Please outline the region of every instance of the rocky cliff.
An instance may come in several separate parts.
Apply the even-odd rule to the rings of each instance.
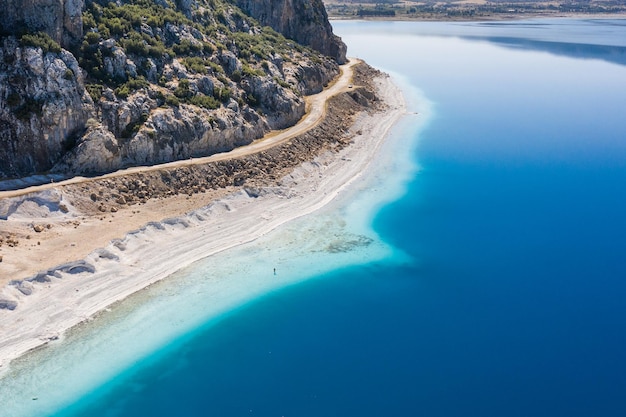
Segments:
[[[288,38],[293,39],[302,44],[307,45],[324,54],[334,58],[341,64],[346,63],[346,54],[347,48],[340,38],[334,35],[322,0],[233,0],[240,8],[263,24],[270,26]]]
[[[9,33],[30,32],[45,32],[53,39],[67,49],[81,40],[83,31],[82,20],[82,10],[84,6],[84,0],[4,0],[0,9],[0,25],[4,31]]]
[[[75,57],[70,53],[64,50],[54,53],[45,53],[39,48],[21,48],[15,38],[5,38],[0,49],[0,177],[46,170],[56,163],[73,144],[77,137],[81,135],[89,116],[93,111],[93,102],[84,87],[82,72]]]
[[[61,30],[61,36],[45,27],[39,27],[42,32],[2,37],[0,54],[0,179],[50,171],[72,173],[98,173],[138,164],[151,164],[215,153],[249,143],[271,129],[280,129],[296,123],[305,111],[303,95],[319,92],[338,72],[336,60],[341,61],[341,54],[330,57],[290,41],[269,27],[264,27],[236,6],[223,0],[183,0],[171,1],[131,0],[115,2],[88,0],[81,16],[81,32]],[[308,6],[322,7],[316,14],[300,5],[290,11],[292,17],[300,15],[302,23],[325,17],[323,5],[315,1]],[[78,0],[30,0],[22,2],[10,0],[10,5],[31,3],[70,4],[83,4]],[[69,52],[58,45],[73,37],[65,33],[80,34],[81,38]],[[56,28],[68,15],[50,17],[50,27]],[[327,33],[324,21],[319,23],[322,32]],[[276,9],[267,2],[269,12]]]

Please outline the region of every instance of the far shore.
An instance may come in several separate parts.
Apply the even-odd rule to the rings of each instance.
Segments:
[[[38,253],[32,259],[31,270],[43,271],[26,280],[20,279],[0,282],[0,299],[16,302],[14,309],[0,309],[0,375],[13,359],[62,337],[66,331],[132,294],[168,276],[198,260],[254,240],[287,222],[312,213],[325,206],[350,185],[368,165],[394,125],[406,114],[406,107],[401,90],[385,74],[378,74],[370,84],[379,100],[375,108],[362,110],[352,115],[341,113],[342,101],[338,100],[324,117],[335,120],[336,127],[322,123],[319,132],[339,137],[338,142],[322,146],[314,154],[302,148],[302,161],[295,161],[303,170],[286,165],[270,175],[270,181],[252,181],[243,186],[230,186],[193,193],[164,196],[114,210],[81,212],[85,207],[78,204],[67,212],[58,208],[66,201],[75,201],[79,191],[88,196],[91,189],[82,183],[70,190],[50,190],[59,201],[48,225],[42,222],[42,231],[32,232],[33,222],[22,221],[23,232],[30,228],[29,237],[20,242],[22,253]],[[67,249],[80,248],[82,257],[67,257]],[[276,158],[285,158],[289,149],[277,148]],[[355,94],[359,80],[355,79],[346,94]],[[32,214],[51,214],[41,212],[50,209],[32,206]],[[37,264],[37,255],[44,261],[53,264],[43,267]],[[52,239],[55,245],[47,245],[43,238],[44,234]],[[290,146],[306,147],[296,141]],[[24,214],[29,215],[29,207],[24,207]],[[29,274],[11,275],[26,278]]]
[[[550,13],[507,13],[491,14],[468,16],[450,16],[439,14],[412,16],[399,15],[393,16],[366,16],[329,15],[329,21],[379,21],[412,22],[474,22],[507,21],[514,21],[536,19],[626,19],[626,11],[617,13],[564,13],[560,12]]]

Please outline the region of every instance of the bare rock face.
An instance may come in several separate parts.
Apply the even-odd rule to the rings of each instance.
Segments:
[[[86,121],[93,110],[93,102],[85,91],[82,73],[74,56],[65,50],[58,53],[43,53],[42,49],[31,47],[20,48],[15,38],[4,38],[3,46],[0,50],[0,160],[8,163],[0,165],[0,177],[7,177],[29,174],[48,170],[68,148],[72,147],[76,137],[80,136],[84,130]]]
[[[53,171],[64,172],[103,172],[112,171],[122,166],[122,161],[118,141],[112,133],[101,125],[98,125],[89,129],[86,134],[82,137],[76,147],[58,163],[54,166]]]
[[[126,165],[132,165],[164,162],[204,155],[231,150],[238,146],[245,145],[262,136],[267,129],[266,123],[254,112],[248,109],[240,112],[238,108],[223,107],[214,112],[187,105],[181,105],[177,108],[157,109],[134,137],[121,145],[121,150]]]
[[[322,0],[234,0],[235,4],[248,14],[263,24],[271,27],[285,36],[302,44],[307,45],[324,54],[332,57],[340,64],[345,63],[347,47],[339,37],[334,35]]]
[[[84,0],[4,0],[0,9],[0,22],[4,30],[13,33],[17,33],[22,30],[27,30],[31,32],[44,32],[61,45],[67,48],[79,42],[83,35],[82,18],[82,11],[84,4]]]
[[[305,114],[305,102],[298,97],[293,91],[281,88],[269,78],[257,78],[246,79],[241,83],[242,87],[249,95],[257,98],[258,104],[265,114],[269,125],[273,129],[282,129],[293,125]]]

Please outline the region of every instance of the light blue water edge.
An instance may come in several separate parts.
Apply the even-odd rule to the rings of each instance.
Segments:
[[[13,417],[51,415],[75,403],[60,415],[73,415],[126,382],[133,374],[166,358],[226,317],[235,314],[247,304],[276,291],[351,265],[364,264],[402,264],[408,262],[406,254],[395,250],[380,239],[370,225],[379,207],[399,197],[417,168],[412,158],[417,142],[419,130],[426,124],[430,113],[429,102],[400,76],[395,74],[395,80],[401,87],[407,100],[409,114],[395,126],[369,168],[363,173],[331,203],[319,211],[284,225],[255,241],[207,258],[111,307],[94,319],[70,331],[64,338],[15,361],[0,381],[0,401],[3,415]]]

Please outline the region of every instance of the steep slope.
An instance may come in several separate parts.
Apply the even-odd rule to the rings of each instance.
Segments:
[[[240,8],[263,24],[270,26],[288,38],[293,39],[302,44],[307,45],[324,54],[334,58],[341,64],[346,63],[346,54],[347,48],[340,38],[334,35],[322,0],[234,0]]]
[[[16,36],[3,36],[0,58],[0,178],[17,177],[50,170],[69,173],[104,172],[131,165],[156,163],[225,151],[252,141],[271,129],[280,129],[296,123],[305,112],[303,96],[319,91],[339,72],[334,59],[289,40],[270,28],[263,26],[233,5],[223,0],[160,0],[130,0],[116,3],[87,1],[82,17],[84,36],[70,54],[45,32]]]

